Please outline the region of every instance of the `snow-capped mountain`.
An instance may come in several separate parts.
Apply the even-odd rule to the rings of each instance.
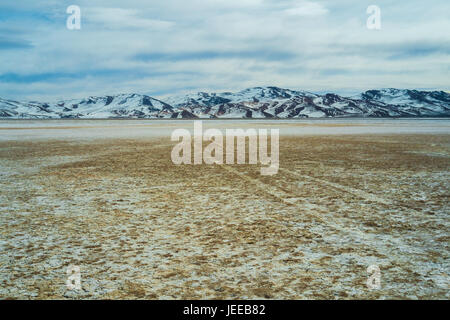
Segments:
[[[430,92],[413,90],[404,90],[394,89],[375,90],[371,90],[366,92],[361,95],[361,99],[368,101],[378,101],[390,105],[399,106],[403,112],[415,115],[424,115],[422,116],[448,114],[450,105],[450,94],[442,91],[434,91]]]
[[[201,92],[191,95],[168,97],[164,102],[146,95],[132,94],[124,94],[112,96],[94,97],[78,100],[66,100],[53,103],[29,102],[22,102],[0,99],[0,118],[20,119],[35,118],[190,118],[311,118],[334,117],[403,117],[450,116],[450,94],[442,91],[424,91],[391,89],[371,90],[354,97],[345,97],[331,93],[323,95],[274,87],[255,87],[238,92],[210,93]]]
[[[170,118],[173,114],[173,108],[169,105],[159,100],[145,95],[131,94],[121,94],[116,96],[94,97],[90,97],[86,99],[70,100],[60,101],[55,103],[21,102],[0,99],[0,117],[5,118],[90,118],[112,118],[116,117],[133,118]]]

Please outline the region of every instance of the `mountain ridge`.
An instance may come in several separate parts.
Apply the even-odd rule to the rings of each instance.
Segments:
[[[65,100],[51,103],[34,101],[24,102],[0,98],[0,119],[90,119],[123,118],[174,119],[199,118],[203,119],[226,118],[234,119],[245,118],[262,118],[285,119],[294,118],[399,117],[450,117],[450,94],[443,91],[425,91],[389,88],[385,89],[369,90],[355,96],[347,97],[333,93],[319,94],[270,86],[248,88],[238,92],[229,92],[215,93],[201,92],[180,96],[172,96],[162,100],[154,98],[148,95],[133,93]]]

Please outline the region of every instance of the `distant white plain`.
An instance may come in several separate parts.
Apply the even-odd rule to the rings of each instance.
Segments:
[[[55,140],[77,140],[146,138],[170,136],[174,129],[183,128],[193,130],[193,120],[2,120],[0,124],[0,141]],[[343,119],[293,120],[203,120],[204,129],[211,128],[223,129],[230,128],[254,129],[264,128],[268,129],[273,128],[280,129],[280,134],[297,136],[306,135],[374,134],[450,134],[450,119]]]

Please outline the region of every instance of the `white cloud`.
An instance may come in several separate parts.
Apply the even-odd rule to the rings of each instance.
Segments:
[[[140,16],[139,10],[135,9],[112,8],[106,7],[98,7],[90,8],[88,7],[84,12],[84,17],[90,22],[97,25],[102,25],[108,28],[117,29],[135,28],[140,29],[166,29],[173,26],[174,22],[162,20],[147,18]]]
[[[205,90],[233,90],[250,86],[271,85],[317,91],[343,89],[367,89],[373,87],[449,88],[450,74],[449,35],[450,22],[446,13],[450,10],[450,1],[437,0],[434,7],[418,0],[412,0],[407,3],[381,0],[376,4],[382,8],[382,30],[375,32],[366,29],[366,3],[347,0],[298,1],[292,0],[191,0],[139,1],[101,0],[97,1],[81,0],[76,1],[82,10],[82,30],[69,32],[65,27],[65,10],[70,1],[24,1],[15,6],[16,13],[24,12],[22,17],[0,20],[0,40],[12,38],[19,43],[29,43],[31,48],[2,50],[0,41],[0,60],[9,62],[0,64],[0,97],[16,98],[62,96],[68,97],[130,91],[154,93]],[[40,81],[18,82],[1,80],[4,74],[27,76]],[[6,4],[0,3],[0,12],[7,12]],[[63,80],[53,74],[71,75]],[[140,55],[145,55],[151,59],[135,59]],[[15,7],[11,1],[7,8]],[[49,16],[41,19],[33,16]],[[46,73],[52,75],[45,80]]]
[[[296,3],[293,7],[285,10],[285,11],[288,15],[297,16],[313,16],[324,15],[328,13],[328,11],[324,6],[324,5],[314,2],[306,1],[301,1]]]

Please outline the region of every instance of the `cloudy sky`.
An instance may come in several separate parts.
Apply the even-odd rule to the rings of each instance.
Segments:
[[[368,89],[385,87],[450,90],[450,0],[411,0],[407,1],[365,0],[160,0],[69,0],[2,0],[0,6],[0,97],[23,100],[52,100],[121,93],[145,93],[157,97],[201,91],[232,91],[257,86],[275,86],[319,92],[330,91],[349,94]],[[369,30],[366,26],[368,5],[377,4],[381,9],[381,30]],[[66,10],[69,5],[78,5],[81,9],[81,30],[67,30],[66,23],[68,16]]]

